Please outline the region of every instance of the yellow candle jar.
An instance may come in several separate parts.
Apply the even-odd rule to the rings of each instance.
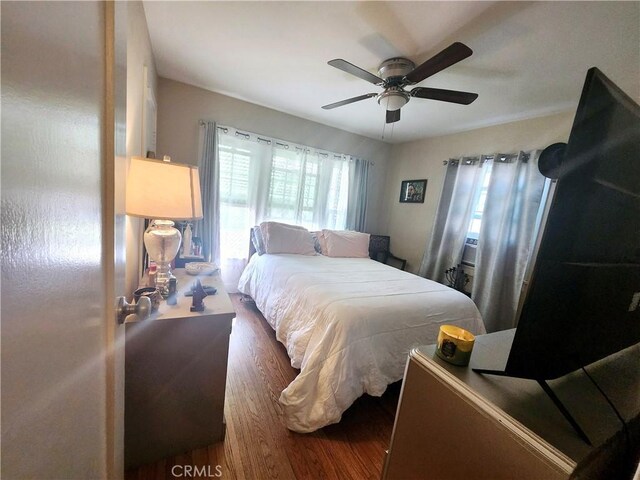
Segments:
[[[474,344],[475,336],[469,332],[459,327],[451,325],[442,325],[439,330],[436,353],[442,359],[452,364],[460,366],[466,366],[469,362]]]

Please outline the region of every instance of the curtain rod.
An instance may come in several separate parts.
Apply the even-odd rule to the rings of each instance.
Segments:
[[[270,139],[261,137],[256,134],[256,138],[258,142],[264,142],[270,145],[272,142]],[[248,139],[250,138],[251,134],[242,132],[236,129],[235,136],[242,136]],[[273,142],[276,145],[286,149],[290,148],[289,144],[280,142],[276,140]],[[225,133],[229,133],[229,128],[221,126],[217,126],[217,128]],[[329,157],[329,153],[320,152],[318,148],[314,148],[320,156]],[[207,126],[207,122],[201,119],[197,121],[200,127]],[[334,158],[344,158],[349,157],[349,155],[339,154],[334,154]],[[312,151],[308,148],[298,147],[297,146],[294,148],[304,151],[308,153]],[[375,162],[370,160],[369,161],[370,166],[375,166]],[[352,162],[355,157],[351,156],[352,158],[348,160]]]
[[[463,157],[458,159],[454,158],[442,161],[444,166],[449,164],[454,165],[458,165],[461,161],[463,165],[470,165],[481,164],[487,161],[497,161],[503,163],[507,163],[516,159],[520,156],[523,162],[525,163],[530,159],[530,154],[522,152],[516,153],[504,154],[500,153],[491,155],[484,155],[467,157]]]

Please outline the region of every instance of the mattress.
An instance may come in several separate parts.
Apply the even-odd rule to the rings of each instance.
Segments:
[[[253,255],[239,281],[239,291],[252,297],[258,308],[275,331],[277,339],[286,347],[293,367],[300,369],[300,373],[281,394],[280,399],[289,429],[304,433],[311,432],[330,424],[339,422],[344,411],[365,392],[376,397],[382,395],[388,385],[402,378],[409,351],[416,346],[436,343],[440,324],[457,325],[475,334],[485,333],[483,322],[475,305],[467,296],[446,286],[366,258],[332,258],[321,255],[309,256],[286,254],[269,255]]]

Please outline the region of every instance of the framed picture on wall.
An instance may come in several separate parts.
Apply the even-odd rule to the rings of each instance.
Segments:
[[[427,183],[427,179],[420,179],[416,180],[406,180],[401,182],[400,203],[424,203]]]

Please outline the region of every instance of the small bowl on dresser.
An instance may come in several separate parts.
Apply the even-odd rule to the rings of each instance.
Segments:
[[[190,275],[198,276],[203,275],[210,276],[215,274],[219,272],[219,268],[217,267],[215,263],[205,262],[191,262],[185,264],[185,271]]]
[[[152,312],[157,311],[162,298],[160,292],[157,288],[153,287],[145,287],[137,289],[134,293],[134,299],[136,304],[142,296],[146,296],[150,299],[152,307]]]

